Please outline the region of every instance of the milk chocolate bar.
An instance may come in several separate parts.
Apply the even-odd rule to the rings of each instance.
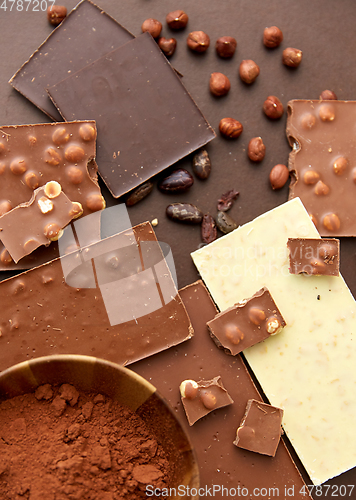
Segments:
[[[106,55],[48,89],[49,94],[63,117],[67,120],[88,118],[95,119],[98,127],[98,142],[97,159],[100,175],[114,197],[118,198],[213,139],[215,134],[152,37],[149,33],[145,33]]]
[[[131,368],[155,385],[175,409],[182,425],[186,427],[196,453],[200,470],[200,486],[212,488],[213,485],[222,485],[227,488],[245,487],[251,493],[256,488],[278,488],[280,498],[284,498],[284,487],[294,489],[294,500],[312,499],[282,439],[274,457],[251,453],[233,445],[233,441],[237,426],[244,415],[248,399],[262,400],[240,356],[227,357],[224,352],[216,348],[209,335],[206,323],[216,315],[217,309],[202,281],[198,281],[178,291],[191,319],[194,330],[194,337],[187,342],[157,354],[152,358],[135,363]],[[189,428],[178,388],[183,379],[199,380],[203,378],[207,380],[213,379],[216,373],[220,374],[226,389],[235,403],[220,409]],[[220,498],[217,491],[215,497]]]
[[[233,403],[232,399],[224,387],[220,376],[218,376],[209,381],[203,380],[198,381],[190,380],[184,380],[180,385],[180,390],[182,401],[189,425],[193,425],[198,420],[216,409],[224,407]]]
[[[239,447],[247,450],[273,457],[275,456],[282,432],[282,425],[283,410],[262,402],[250,398],[247,403],[245,414],[237,430],[234,444]]]
[[[157,240],[150,224],[145,222],[133,228],[48,263],[4,281],[0,283],[0,293],[2,300],[0,315],[0,370],[27,359],[53,354],[81,354],[97,356],[122,364],[128,364],[189,339],[193,332],[186,310],[179,296]],[[72,228],[67,227],[61,239],[70,244],[71,239],[65,233]],[[73,246],[76,239],[73,235]]]
[[[83,208],[83,214],[87,215],[104,208],[105,204],[97,179],[97,165],[92,161],[95,157],[96,126],[94,121],[79,121],[75,122],[9,126],[0,127],[0,217],[20,204],[28,202],[32,195],[34,190],[50,181],[57,181],[70,200],[80,203]],[[5,269],[16,268],[11,261],[5,263],[3,258],[0,262],[0,268]],[[0,255],[3,251],[3,246],[0,246]]]
[[[46,87],[51,86],[64,79],[67,75],[75,72],[116,48],[133,39],[133,35],[98,7],[88,0],[83,0],[73,9],[59,27],[54,30],[29,59],[16,73],[10,80],[11,85],[51,118],[56,121],[60,121],[61,117],[57,110],[50,100],[46,91]]]
[[[49,181],[46,185],[36,189],[31,199],[28,203],[18,205],[17,207],[0,217],[0,238],[2,242],[14,261],[17,262],[25,256],[31,253],[37,248],[42,245],[48,246],[51,241],[57,241],[63,232],[63,228],[73,219],[78,217],[83,213],[83,209],[80,203],[74,203],[65,195],[61,189],[61,185],[55,181]]]
[[[264,287],[253,295],[251,298],[243,300],[232,307],[216,315],[215,318],[207,323],[211,335],[216,344],[223,349],[229,354],[235,355],[241,352],[245,349],[274,335],[280,332],[286,323],[267,288]]]
[[[258,287],[267,286],[287,323],[282,332],[244,351],[244,355],[271,404],[284,410],[283,427],[313,482],[318,485],[356,466],[356,436],[354,430],[354,412],[356,401],[354,388],[356,384],[354,333],[356,329],[356,303],[342,276],[312,276],[290,274],[287,244],[288,238],[319,238],[318,233],[300,199],[293,199],[248,223],[226,236],[193,253],[193,258],[215,301],[221,310],[231,307],[237,300],[251,295]]]
[[[293,100],[288,103],[288,119],[286,131],[289,143],[293,149],[289,157],[289,168],[292,177],[289,194],[289,199],[299,197],[302,201],[319,232],[323,236],[356,236],[356,219],[354,215],[354,196],[356,177],[356,155],[354,145],[354,132],[356,121],[356,101],[339,101]]]
[[[310,275],[320,275],[339,276],[339,240],[328,238],[321,239],[305,238],[289,238],[287,244],[289,252],[289,273],[296,274],[304,273]]]

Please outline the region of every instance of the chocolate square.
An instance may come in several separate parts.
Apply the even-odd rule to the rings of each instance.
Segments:
[[[338,276],[339,274],[340,249],[339,248],[340,244],[339,240],[330,238],[317,239],[309,238],[289,238],[287,244],[289,252],[289,270],[291,274],[323,275]]]

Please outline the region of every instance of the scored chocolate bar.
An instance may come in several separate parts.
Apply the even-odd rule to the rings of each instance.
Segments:
[[[122,364],[128,364],[189,339],[193,333],[192,327],[150,223],[144,223],[123,232],[9,279],[0,283],[0,293],[2,300],[0,315],[0,370],[27,359],[53,354],[79,354],[96,356]],[[68,226],[61,239],[71,246],[75,246],[76,237]]]
[[[339,276],[339,255],[340,251],[339,249],[340,243],[338,239],[326,238],[321,239],[305,238],[289,238],[287,244],[289,252],[289,270],[291,274],[297,274],[304,273],[310,275],[320,275]]]
[[[63,117],[67,120],[90,118],[96,120],[98,131],[98,142],[97,159],[100,175],[115,198],[121,196],[213,139],[215,134],[152,37],[149,33],[145,33],[106,55],[91,64],[48,89],[49,94]]]
[[[48,37],[29,59],[10,80],[11,85],[51,118],[57,121],[61,120],[61,116],[47,95],[46,88],[64,79],[67,75],[75,72],[107,53],[133,39],[133,35],[98,7],[88,0],[83,0],[69,14],[66,18]]]
[[[354,199],[356,188],[356,154],[354,146],[354,133],[356,122],[356,101],[337,101],[293,100],[288,103],[288,118],[286,131],[289,142],[293,149],[289,156],[289,167],[292,177],[289,194],[290,199],[299,197],[302,201],[319,232],[323,236],[356,236],[356,219],[354,215]]]

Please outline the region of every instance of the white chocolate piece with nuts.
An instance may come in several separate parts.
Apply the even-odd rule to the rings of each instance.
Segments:
[[[283,427],[313,482],[318,485],[356,465],[356,435],[354,428],[356,409],[356,353],[354,344],[356,327],[356,302],[341,276],[316,276],[294,275],[289,273],[287,238],[320,238],[319,234],[299,198],[295,198],[193,253],[192,257],[215,302],[222,311],[230,307],[240,299],[249,296],[262,285],[268,287],[287,323],[283,331],[248,349],[244,353],[248,361],[271,404],[284,409]]]

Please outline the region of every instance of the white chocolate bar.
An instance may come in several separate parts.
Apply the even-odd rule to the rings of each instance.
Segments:
[[[283,427],[313,482],[318,485],[356,465],[356,302],[341,276],[310,276],[289,274],[287,240],[292,237],[316,238],[320,237],[298,197],[276,208],[193,253],[192,258],[218,307],[222,311],[239,301],[252,295],[264,285],[268,288],[287,324],[282,332],[248,349],[244,353],[271,404],[284,409]]]

